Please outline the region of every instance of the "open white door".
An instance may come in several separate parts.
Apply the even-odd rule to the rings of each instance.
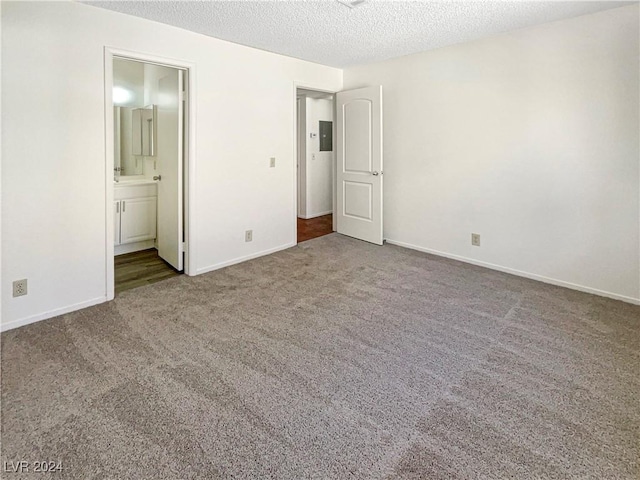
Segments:
[[[337,203],[336,213],[338,233],[346,235],[380,245],[383,243],[383,197],[382,112],[382,86],[374,86],[348,91],[338,92],[336,96],[337,118],[337,170],[336,181]]]
[[[183,85],[183,71],[176,70],[159,80],[158,102],[157,109],[157,160],[159,165],[160,179],[158,183],[158,212],[157,239],[158,255],[177,270],[183,270],[183,103],[182,99]]]

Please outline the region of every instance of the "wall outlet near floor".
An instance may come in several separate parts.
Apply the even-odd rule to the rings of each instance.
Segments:
[[[27,286],[27,279],[21,279],[23,280],[18,280],[13,282],[13,297],[17,297],[27,295],[28,291]]]
[[[480,234],[472,233],[471,236],[471,244],[474,246],[480,246]]]
[[[245,233],[245,242],[251,242],[252,240],[253,233],[252,230],[247,230]]]
[[[276,159],[275,157],[271,157],[270,160],[270,168],[274,168],[276,165]]]

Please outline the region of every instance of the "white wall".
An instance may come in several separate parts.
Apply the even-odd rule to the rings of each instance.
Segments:
[[[144,89],[145,85],[144,79],[145,75],[145,65],[141,63],[120,59],[114,59],[113,64],[113,80],[114,88],[118,87],[127,91],[131,95],[128,99],[121,101],[114,97],[113,102],[115,106],[136,107],[145,107],[145,93]]]
[[[159,89],[159,80],[175,72],[175,69],[158,65],[147,63],[143,63],[144,75],[144,105],[147,106],[159,103],[158,95]]]
[[[320,152],[319,121],[333,121],[333,100],[329,99],[313,98],[306,97],[306,137],[306,156],[305,163],[306,167],[305,210],[304,218],[312,218],[331,213],[333,208],[332,195],[332,182],[333,152]],[[310,138],[310,133],[317,134],[314,138]]]
[[[104,71],[104,46],[195,63],[196,67],[196,166],[193,245],[199,272],[295,244],[294,123],[294,81],[333,92],[342,88],[341,70],[255,50],[153,22],[71,2],[10,2],[2,4],[2,329],[8,328],[102,301],[106,298],[105,244],[106,214]],[[29,279],[29,295],[16,298],[11,297],[11,281],[24,278]],[[244,243],[244,231],[253,228],[253,243]],[[277,157],[277,168],[269,168],[269,157]]]
[[[384,85],[385,237],[397,243],[617,297],[632,301],[640,299],[639,218],[639,52],[638,5],[634,5],[535,27],[487,39],[345,70],[345,89],[377,84]],[[471,247],[470,233],[481,233],[482,247]]]

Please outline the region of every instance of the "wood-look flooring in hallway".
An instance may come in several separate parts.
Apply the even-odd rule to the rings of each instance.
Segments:
[[[116,295],[124,291],[145,285],[155,283],[174,276],[182,274],[174,269],[159,257],[156,249],[148,249],[142,251],[121,255],[115,256],[115,291]]]
[[[330,214],[310,219],[305,219],[297,218],[297,241],[298,243],[332,233],[333,230],[332,225],[332,214]]]

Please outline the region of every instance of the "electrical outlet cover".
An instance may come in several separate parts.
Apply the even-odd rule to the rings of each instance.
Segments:
[[[13,282],[13,297],[17,297],[27,295],[28,291],[28,284],[27,279],[21,279],[23,280],[18,280]]]

